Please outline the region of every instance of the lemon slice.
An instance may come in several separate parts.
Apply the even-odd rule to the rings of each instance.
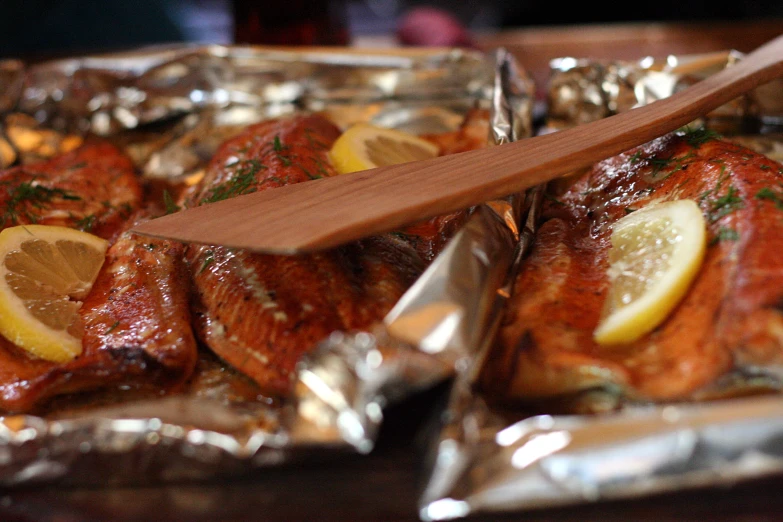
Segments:
[[[692,200],[678,200],[650,206],[634,212],[618,220],[613,226],[608,271],[610,286],[600,321],[594,333],[594,340],[600,344],[613,344],[633,342],[657,327],[683,298],[702,265],[706,246],[706,223],[698,204]]]
[[[38,357],[55,362],[66,362],[82,352],[82,332],[78,312],[83,298],[88,294],[104,261],[108,242],[88,233],[64,227],[37,225],[8,227],[0,232],[0,334],[19,347]]]
[[[330,151],[332,162],[338,173],[343,174],[385,166],[432,158],[438,155],[439,149],[436,145],[414,135],[393,129],[374,126],[366,123],[359,123],[348,128],[335,142]]]

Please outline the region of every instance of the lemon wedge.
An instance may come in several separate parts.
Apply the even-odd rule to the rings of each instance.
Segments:
[[[40,358],[57,362],[65,362],[82,353],[81,324],[78,313],[81,303],[92,287],[105,258],[108,243],[103,239],[88,233],[64,227],[39,225],[25,225],[7,228],[0,232],[0,334],[19,347]]]
[[[330,155],[332,162],[338,173],[343,174],[391,165],[426,159],[436,157],[440,151],[437,145],[411,134],[393,129],[380,127],[365,123],[359,123],[353,125],[340,135],[331,148]]]
[[[650,206],[632,213],[620,219],[613,225],[608,270],[610,285],[599,323],[594,332],[594,340],[600,344],[617,344],[635,341],[661,324],[684,296],[702,264],[706,247],[706,221],[697,203],[692,200],[678,200]]]

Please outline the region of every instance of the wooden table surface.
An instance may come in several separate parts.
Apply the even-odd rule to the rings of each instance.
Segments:
[[[338,459],[257,470],[252,475],[216,481],[115,488],[67,488],[56,485],[0,490],[0,521],[50,522],[199,521],[372,521],[419,522],[416,504],[425,475],[420,468],[431,422],[448,389],[444,385],[407,400],[389,410],[376,449],[368,456],[350,455]],[[769,20],[756,23],[694,25],[680,26],[668,24],[523,29],[479,36],[482,47],[504,46],[512,51],[538,82],[545,82],[550,58],[571,55],[599,58],[634,59],[638,57],[732,49],[747,52],[783,32],[783,20]],[[699,489],[630,500],[506,514],[489,514],[467,517],[466,522],[510,521],[547,522],[598,520],[606,522],[650,521],[749,522],[783,520],[783,475],[728,487]]]

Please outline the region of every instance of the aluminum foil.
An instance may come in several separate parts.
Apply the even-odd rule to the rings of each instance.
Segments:
[[[714,400],[690,404],[650,405],[629,404],[618,410],[614,401],[601,414],[538,414],[500,406],[475,385],[484,360],[491,356],[491,341],[456,375],[438,436],[432,443],[429,459],[429,477],[419,503],[422,521],[457,519],[475,514],[527,510],[641,496],[699,486],[716,486],[783,472],[781,401],[777,394]],[[540,132],[549,132],[591,121],[663,98],[741,58],[739,54],[731,52],[699,57],[672,57],[660,64],[647,58],[638,62],[597,63],[569,58],[554,61],[549,95],[551,112]],[[780,82],[773,82],[722,107],[695,123],[721,130],[729,138],[780,161],[780,134],[776,134],[781,96]],[[534,239],[538,206],[532,205],[517,250],[523,253]],[[581,399],[595,403],[607,399],[599,390]],[[748,393],[758,374],[741,377]],[[729,378],[723,385],[737,384]]]
[[[743,54],[734,50],[698,55],[668,56],[662,59],[645,57],[637,61],[611,61],[564,57],[553,60],[550,64],[550,78],[547,87],[547,105],[546,126],[552,131],[596,120],[665,98],[742,59]],[[697,122],[728,134],[768,132],[768,127],[777,127],[783,123],[783,102],[780,95],[783,80],[777,80],[756,89],[710,112]]]
[[[497,317],[498,293],[516,260],[525,218],[539,189],[526,194],[482,205],[384,320],[367,332],[335,332],[299,364],[294,396],[276,403],[243,392],[242,378],[205,355],[199,363],[199,386],[165,398],[115,394],[99,405],[91,399],[82,406],[72,397],[55,401],[44,415],[6,415],[0,422],[0,483],[7,486],[56,481],[69,484],[115,485],[236,475],[258,467],[280,465],[316,453],[371,452],[387,404],[453,376],[458,369],[470,366],[493,329]],[[470,108],[489,108],[492,145],[531,136],[533,84],[508,53],[442,52],[418,51],[370,55],[350,50],[294,51],[244,47],[209,46],[149,49],[123,54],[63,60],[27,66],[18,62],[0,62],[0,109],[4,165],[34,161],[71,149],[92,133],[121,144],[150,183],[193,183],[220,142],[249,123],[295,111],[323,111],[343,125],[362,120],[425,133],[453,130]]]

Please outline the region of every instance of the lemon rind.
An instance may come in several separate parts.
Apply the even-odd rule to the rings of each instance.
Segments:
[[[82,351],[81,340],[73,337],[66,332],[55,330],[41,323],[25,308],[21,301],[10,288],[5,278],[5,268],[0,266],[0,334],[18,347],[40,358],[54,362],[66,362],[78,356]],[[85,232],[65,227],[42,225],[22,225],[0,230],[0,259],[18,247],[27,239],[32,237],[50,241],[58,239],[70,239],[87,243],[98,250],[106,251],[108,244],[106,240]]]
[[[334,143],[329,153],[332,163],[339,174],[346,174],[371,169],[377,167],[365,154],[363,140],[369,134],[377,136],[385,136],[396,141],[401,141],[415,144],[430,151],[434,158],[439,152],[438,146],[417,136],[395,129],[375,126],[367,123],[357,123],[346,130]]]
[[[623,228],[636,225],[643,220],[665,215],[672,216],[673,221],[680,223],[699,223],[695,226],[689,224],[688,239],[679,244],[673,254],[672,265],[683,267],[669,271],[656,284],[641,297],[632,303],[612,313],[600,322],[593,335],[595,341],[599,344],[607,345],[633,342],[649,333],[662,323],[679,304],[687,293],[701,267],[706,250],[706,224],[701,210],[694,200],[678,200],[652,206],[629,215],[628,220],[618,224]]]

